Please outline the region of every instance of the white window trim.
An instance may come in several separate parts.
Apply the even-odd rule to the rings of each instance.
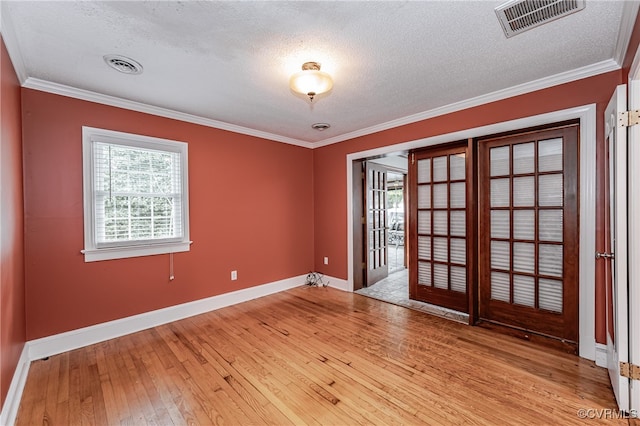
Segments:
[[[83,191],[84,213],[84,247],[82,251],[87,262],[144,256],[189,251],[192,242],[189,238],[188,161],[188,143],[121,132],[83,126],[82,131],[83,155]],[[93,142],[114,143],[136,147],[179,152],[181,160],[182,205],[183,231],[183,237],[178,241],[160,241],[156,243],[132,244],[130,243],[124,246],[98,248],[96,242],[94,219],[94,199]]]

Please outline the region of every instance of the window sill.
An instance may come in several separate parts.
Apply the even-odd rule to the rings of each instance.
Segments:
[[[169,243],[159,244],[134,246],[94,249],[89,249],[81,250],[85,258],[85,262],[89,262],[127,258],[145,256],[164,254],[190,251],[191,240],[186,242]]]

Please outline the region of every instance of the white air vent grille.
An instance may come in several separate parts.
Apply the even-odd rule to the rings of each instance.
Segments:
[[[105,55],[103,58],[107,64],[112,68],[120,72],[127,74],[132,74],[134,75],[142,73],[143,69],[142,65],[136,61],[130,58],[124,56],[118,55]]]
[[[585,8],[585,0],[511,0],[495,9],[496,13],[507,38],[562,17],[579,11]]]

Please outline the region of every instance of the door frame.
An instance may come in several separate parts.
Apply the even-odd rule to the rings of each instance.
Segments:
[[[579,160],[580,216],[579,296],[579,356],[592,360],[596,360],[595,325],[595,232],[596,194],[596,176],[590,172],[596,168],[596,103],[488,125],[435,136],[369,150],[351,153],[346,155],[347,197],[347,252],[352,254],[354,245],[353,236],[354,225],[353,216],[353,162],[361,159],[440,144],[544,125],[551,123],[576,119],[580,120],[580,156]],[[354,285],[354,255],[348,255],[348,278],[345,286],[348,291],[353,291]]]

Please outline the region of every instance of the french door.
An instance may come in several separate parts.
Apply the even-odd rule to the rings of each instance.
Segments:
[[[410,257],[412,261],[409,268],[410,282],[409,290],[411,299],[417,300],[465,312],[469,311],[467,264],[468,266],[467,197],[467,143],[450,147],[429,149],[413,152],[409,175],[413,177],[410,187]]]
[[[479,160],[479,281],[480,298],[479,313],[480,319],[575,342],[578,336],[578,273],[579,255],[578,212],[578,125],[571,125],[558,128],[478,141]]]
[[[365,227],[366,231],[365,240],[365,254],[367,257],[365,273],[365,281],[367,286],[370,286],[382,279],[388,276],[388,217],[387,212],[388,208],[387,203],[387,168],[370,162],[366,162],[365,173],[366,186],[365,197],[365,207],[366,211],[365,220]]]

